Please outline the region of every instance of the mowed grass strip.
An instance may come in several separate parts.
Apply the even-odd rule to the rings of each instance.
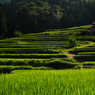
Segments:
[[[1,74],[0,77],[0,95],[94,95],[95,93],[95,69],[83,69],[81,70],[31,70],[33,71],[29,70],[21,71],[22,70],[17,71],[13,71],[12,74]]]
[[[0,54],[0,58],[47,58],[45,59],[54,57],[58,58],[62,58],[65,57],[66,58],[67,57],[66,54]]]

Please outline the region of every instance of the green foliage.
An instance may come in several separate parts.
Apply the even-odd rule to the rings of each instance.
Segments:
[[[37,59],[42,58],[42,59],[47,58],[45,59],[54,57],[57,58],[63,58],[63,57],[65,58],[68,57],[64,54],[0,54],[0,58],[39,58]]]
[[[90,61],[86,62],[88,61],[82,63],[80,64],[87,65],[95,65],[95,62],[93,61],[88,62]]]
[[[74,27],[75,25],[75,21],[72,15],[70,14],[67,19],[67,23],[66,21],[67,25],[67,27]]]
[[[68,59],[62,58],[58,58],[44,59],[14,59],[10,58],[12,59],[4,58],[6,59],[0,59],[0,65],[8,65],[19,66],[24,65],[28,66],[41,67],[39,66],[51,67],[57,69],[62,69],[71,68],[75,66],[77,64],[74,64],[76,61]]]
[[[89,24],[89,21],[91,17],[90,18],[90,14],[88,10],[88,9],[83,6],[81,9],[80,14],[80,23],[83,24]]]
[[[16,37],[22,36],[22,33],[20,31],[19,29],[19,31],[15,31],[14,34],[15,38]]]
[[[88,24],[91,24],[95,19],[94,14],[95,16],[95,4],[94,0],[11,0],[10,2],[0,3],[0,8],[1,6],[4,11],[4,14],[6,18],[6,22],[8,29],[8,33],[7,31],[6,37],[12,37],[13,35],[13,31],[20,30],[23,34],[28,33],[35,33],[44,31],[48,29],[56,29],[63,28],[72,27],[76,25],[77,26]],[[3,2],[7,0],[2,0]]]
[[[78,53],[78,55],[95,55],[95,52],[80,52],[82,53]]]
[[[69,43],[69,47],[71,48],[77,46],[77,40],[72,36],[71,36],[68,41]]]
[[[15,54],[19,53],[17,54],[22,53],[42,53],[40,54],[45,53],[50,53],[48,54],[54,53],[52,54],[56,53],[55,54],[59,53],[59,50],[47,49],[43,48],[45,49],[40,49],[36,48],[38,49],[32,48],[0,48],[0,53],[15,53]]]
[[[7,27],[5,22],[5,18],[2,8],[0,6],[0,38],[4,37],[3,36],[7,31]]]
[[[94,52],[95,51],[95,47],[75,47],[72,52],[76,54],[82,52]]]
[[[50,70],[54,68],[46,67],[42,67],[44,66],[38,67],[26,66],[0,66],[0,73],[10,73],[14,70]]]
[[[10,73],[12,70],[12,68],[7,66],[2,67],[4,66],[0,66],[0,73]]]
[[[79,61],[80,62],[91,61],[95,61],[95,55],[76,55],[78,56],[74,56],[74,59]]]

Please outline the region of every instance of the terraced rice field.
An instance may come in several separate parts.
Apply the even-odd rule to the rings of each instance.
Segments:
[[[90,44],[77,47],[76,47],[72,49],[72,53],[76,54],[74,57],[74,59],[80,62],[91,61],[95,61],[95,42],[94,42]]]
[[[82,53],[78,53],[78,55],[95,55],[95,52],[80,52]]]
[[[28,34],[26,34],[20,37],[9,38],[1,40],[0,41],[0,91],[0,95],[95,95],[95,69],[81,69],[81,66],[89,66],[91,65],[95,67],[95,62],[93,61],[88,61],[86,60],[83,62],[79,63],[73,59],[69,58],[68,57],[65,53],[65,51],[69,53],[70,50],[74,52],[72,53],[78,54],[75,56],[81,56],[81,59],[94,59],[94,52],[92,53],[90,50],[95,51],[94,44],[93,46],[89,46],[89,44],[94,42],[93,41],[95,40],[94,35],[93,37],[89,36],[76,36],[76,33],[78,33],[90,27],[90,24],[86,26],[76,27],[59,30],[53,31],[48,31],[40,33]],[[73,35],[76,39],[80,39],[78,42],[79,47],[71,48],[69,49],[68,44],[68,38]],[[72,69],[75,67],[80,68],[80,69],[76,70]],[[88,56],[86,55],[89,51],[90,56],[86,57]],[[58,69],[67,69],[65,70],[56,70]],[[85,57],[85,58],[83,56],[85,52]],[[91,53],[93,56],[92,58]],[[59,34],[54,34],[57,33]],[[68,34],[63,34],[66,33]],[[72,70],[67,70],[70,69]]]
[[[8,66],[6,65],[15,66],[26,66],[26,68],[28,68],[27,66],[39,67],[43,66],[44,67],[50,67],[56,69],[64,68],[67,66],[65,66],[66,64],[71,67],[74,66],[75,61],[71,60],[67,58],[66,54],[62,53],[61,53],[60,49],[66,49],[64,48],[68,47],[68,41],[59,41],[60,38],[64,38],[64,36],[67,36],[65,35],[46,35],[40,34],[36,33],[38,34],[30,34],[28,35],[26,34],[20,37],[9,38],[1,40],[0,41],[0,65],[5,66],[3,65]],[[71,35],[67,35],[68,36],[66,37],[70,36]],[[59,63],[59,67],[58,65]]]
[[[19,37],[8,38],[0,40],[0,59],[1,65],[15,65],[13,64],[17,65],[15,66],[20,65],[18,66],[23,65],[39,66],[47,66],[44,64],[48,63],[49,65],[49,63],[55,65],[53,64],[58,64],[53,68],[56,68],[60,63],[60,66],[58,67],[64,68],[64,66],[63,64],[68,64],[66,65],[70,66],[77,62],[72,59],[70,60],[69,59],[65,53],[64,53],[60,51],[65,50],[69,48],[68,38],[71,36],[73,36],[77,39],[80,39],[85,38],[85,40],[81,41],[82,40],[78,41],[78,44],[82,45],[87,44],[92,42],[94,38],[94,35],[93,37],[89,36],[77,36],[76,33],[78,33],[82,31],[86,28],[90,27],[90,25],[86,26],[76,27],[64,29],[60,30],[61,29],[54,31],[48,31],[40,33],[34,33],[22,35],[23,36]],[[90,39],[92,40],[88,42],[88,39]],[[91,46],[90,48],[94,50],[93,46],[92,48]],[[53,59],[52,61],[49,60]],[[76,49],[73,50],[76,51]],[[52,66],[51,64],[51,67],[54,67]],[[25,61],[20,61],[23,60]],[[48,59],[49,61],[47,62]],[[17,63],[18,61],[18,65]],[[63,67],[61,67],[62,65]],[[71,61],[72,60],[72,63]]]

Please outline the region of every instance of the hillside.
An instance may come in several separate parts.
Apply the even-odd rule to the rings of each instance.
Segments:
[[[93,27],[95,23],[95,0],[0,0],[0,95],[95,95],[95,39],[95,29],[90,28],[93,21]],[[89,32],[88,30],[89,27]]]
[[[94,45],[95,36],[78,36],[75,34],[79,33],[87,28],[88,28],[92,25],[85,25],[87,26],[74,27],[61,30],[63,29],[61,29],[52,31],[48,31],[40,33],[35,33],[25,34],[19,37],[8,38],[1,40],[0,41],[0,58],[1,72],[3,72],[3,67],[9,70],[8,72],[11,72],[11,70],[22,68],[21,69],[27,68],[25,69],[31,69],[37,67],[41,67],[42,69],[42,66],[48,69],[67,69],[73,68],[82,65],[84,65],[85,68],[85,60],[86,61],[95,61],[93,57],[95,56],[90,53],[91,52],[95,50]],[[68,38],[72,36],[75,37],[76,41],[77,39],[77,47],[71,48],[69,46]],[[81,51],[83,53],[88,52],[89,55],[81,55]],[[88,62],[88,65],[94,65],[94,62],[90,64],[90,62]],[[79,62],[84,62],[84,63],[77,63]],[[87,60],[86,58],[87,56]],[[6,72],[8,71],[4,71]]]
[[[12,0],[10,0],[0,0],[0,2],[4,2],[2,3],[10,1]]]
[[[84,25],[86,26],[75,27],[63,29],[54,29],[39,33],[35,33],[25,34],[18,37],[7,38],[5,39],[0,40],[0,95],[50,95],[64,95],[94,95],[95,83],[94,79],[95,79],[95,50],[95,36],[85,35],[81,35],[81,31],[82,32],[86,29],[87,29],[92,26],[90,25]],[[73,47],[70,47],[70,44],[68,39],[73,36],[77,41],[77,46]]]
[[[1,3],[0,1],[0,6],[3,11],[2,14],[4,14],[3,18],[5,19],[4,24],[5,26],[6,24],[7,29],[6,33],[4,32],[3,31],[0,35],[1,38],[5,38],[14,37],[15,32],[19,32],[23,34],[34,33],[39,33],[43,31],[48,31],[50,29],[63,29],[67,28],[74,27],[91,24],[95,21],[95,2],[92,0],[12,0],[9,2]],[[0,18],[2,18],[1,16]]]

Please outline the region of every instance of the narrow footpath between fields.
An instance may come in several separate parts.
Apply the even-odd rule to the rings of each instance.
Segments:
[[[76,55],[71,53],[70,51],[74,50],[72,49],[74,48],[70,49],[63,50],[60,52],[66,54],[68,58],[70,58],[74,59],[74,56],[78,56]],[[90,46],[95,45],[95,43],[90,42],[92,43],[89,44],[80,46],[77,47],[86,47]],[[80,61],[76,60],[77,62],[81,62],[81,59]]]

